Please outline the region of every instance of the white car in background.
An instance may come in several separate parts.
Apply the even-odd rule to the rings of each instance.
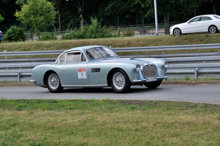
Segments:
[[[176,36],[178,36],[182,34],[193,33],[207,32],[212,33],[210,34],[217,33],[220,29],[220,16],[215,14],[211,14],[209,15],[202,15],[194,17],[186,22],[181,24],[173,25],[170,29],[170,34]]]

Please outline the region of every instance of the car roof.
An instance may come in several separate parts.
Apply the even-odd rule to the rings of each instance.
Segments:
[[[84,46],[72,48],[65,51],[63,52],[67,52],[77,50],[82,50],[82,51],[86,50],[90,48],[101,47],[105,47],[107,46],[95,45],[91,45],[89,46]]]
[[[214,14],[206,14],[202,15],[194,16],[197,17],[208,16],[212,17],[216,15],[218,16],[220,15]]]

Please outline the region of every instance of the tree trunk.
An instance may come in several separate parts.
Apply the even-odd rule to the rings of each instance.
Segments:
[[[212,2],[213,12],[215,15],[216,13],[216,7],[214,2]]]
[[[167,15],[164,15],[163,18],[164,18],[164,22],[165,34],[169,34],[169,24]]]
[[[83,24],[83,20],[84,22],[83,17],[83,0],[78,0],[77,2],[77,6],[76,6],[78,10],[80,17],[81,21],[80,19],[80,25],[82,31],[84,26]]]
[[[59,30],[58,30],[60,33],[61,29],[61,22],[59,9],[57,13],[58,15],[59,26]]]
[[[80,21],[81,30],[83,30],[84,25],[83,22],[83,14],[81,8],[78,10],[81,12],[80,15],[81,20]]]

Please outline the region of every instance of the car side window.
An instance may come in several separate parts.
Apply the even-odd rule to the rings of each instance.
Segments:
[[[79,52],[70,52],[72,53],[67,53],[66,62],[67,63],[74,63],[82,61],[81,60],[81,53]]]
[[[83,53],[81,52],[69,52],[62,54],[59,58],[59,63],[63,64],[66,63],[72,63],[81,62],[85,62],[86,60],[86,59]]]
[[[189,21],[189,23],[201,21],[200,20],[201,17],[197,17]]]
[[[206,16],[202,16],[204,17],[201,17],[201,21],[208,21],[213,19],[211,18]]]

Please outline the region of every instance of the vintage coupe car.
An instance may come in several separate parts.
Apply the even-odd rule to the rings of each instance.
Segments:
[[[215,14],[212,14],[208,15],[202,15],[194,17],[186,22],[185,23],[177,24],[171,27],[170,30],[170,34],[175,35],[173,36],[178,36],[182,34],[192,33],[196,33],[207,32],[211,33],[211,34],[219,32],[220,28],[220,16]]]
[[[131,85],[144,85],[149,88],[157,88],[161,84],[162,80],[168,78],[167,73],[167,65],[165,61],[160,59],[146,58],[121,58],[112,51],[112,50],[105,46],[84,46],[70,49],[65,51],[60,55],[58,57],[54,64],[39,65],[35,67],[32,71],[32,77],[30,81],[39,86],[47,87],[49,91],[54,92],[61,92],[63,88],[86,87],[100,88],[108,86],[111,86],[114,92],[121,93],[129,91]]]

